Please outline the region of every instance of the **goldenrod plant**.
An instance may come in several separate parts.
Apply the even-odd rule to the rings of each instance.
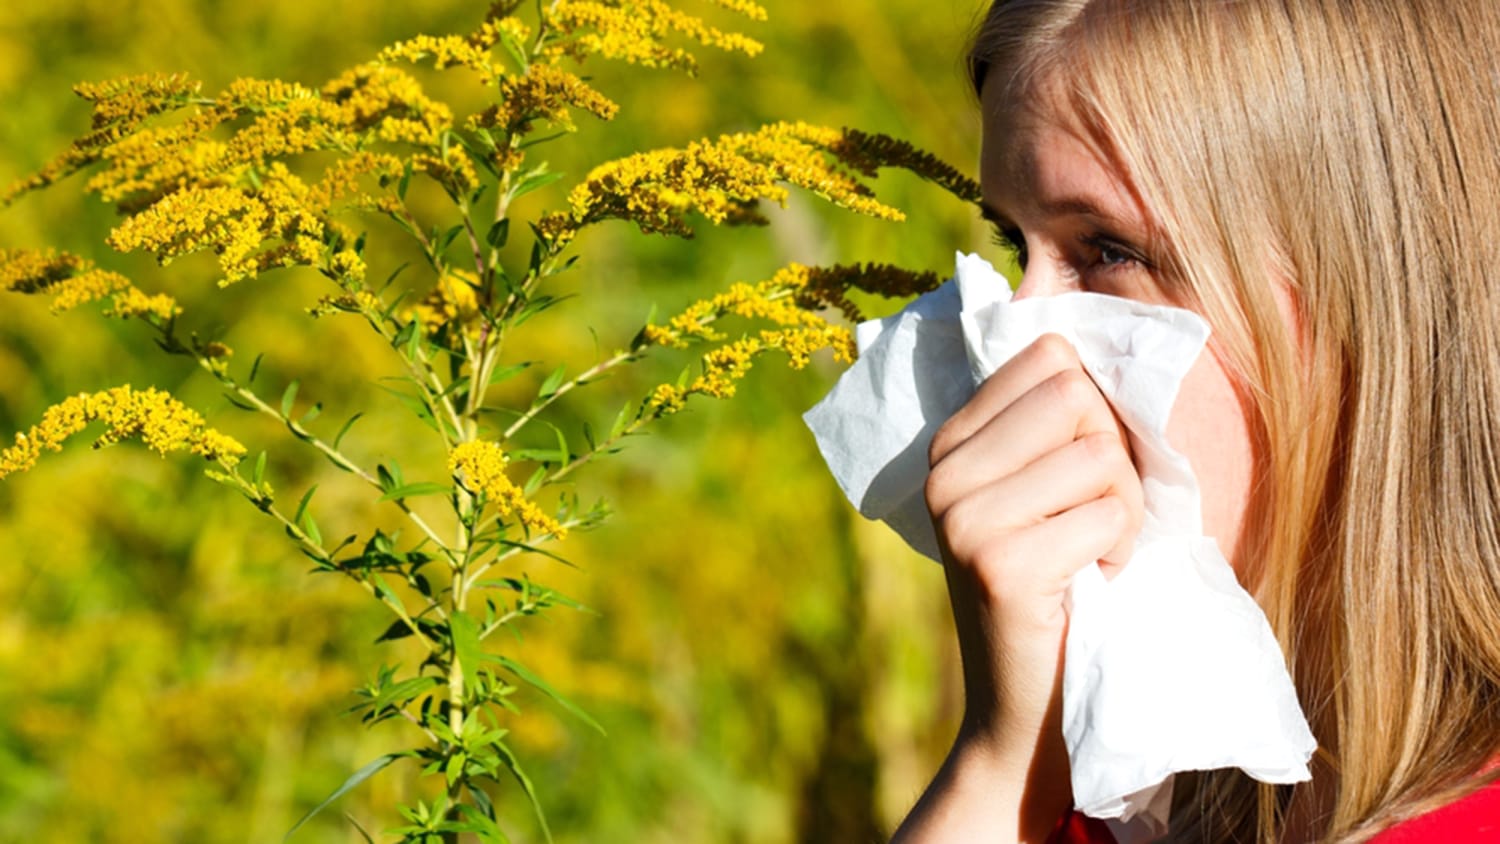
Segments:
[[[125,384],[67,398],[0,453],[0,477],[33,468],[39,456],[96,422],[105,426],[95,448],[137,439],[160,454],[185,450],[209,462],[207,473],[274,521],[317,571],[344,576],[386,607],[393,618],[379,640],[416,646],[418,665],[387,665],[355,693],[364,721],[408,723],[411,745],[382,755],[354,773],[303,820],[398,760],[438,784],[401,809],[392,833],[403,841],[508,840],[495,811],[501,783],[513,781],[547,831],[540,793],[508,741],[518,687],[530,686],[595,728],[597,723],[525,664],[524,641],[500,636],[533,617],[575,602],[529,577],[524,564],[539,557],[565,561],[567,534],[595,526],[609,513],[605,502],[581,502],[574,473],[697,397],[729,397],[756,359],[774,350],[799,369],[822,349],[847,362],[855,352],[845,320],[859,317],[850,290],[902,297],[935,286],[937,277],[884,265],[786,266],[758,283],[737,283],[666,321],[599,331],[615,348],[579,371],[515,356],[516,339],[545,328],[565,299],[550,286],[562,272],[595,273],[582,249],[587,229],[611,220],[629,221],[643,232],[689,237],[698,221],[727,225],[764,223],[760,203],[784,203],[795,188],[857,213],[897,221],[903,213],[877,199],[866,181],[886,166],[907,169],[972,202],[978,186],[934,158],[888,136],[784,122],[602,163],[574,184],[560,209],[537,209],[521,201],[562,178],[540,154],[573,136],[575,113],[612,121],[618,106],[582,72],[609,60],[694,74],[693,48],[705,46],[755,55],[760,44],[659,0],[496,0],[471,32],[404,39],[318,88],[277,80],[239,79],[212,96],[184,75],[141,75],[75,88],[94,110],[90,130],[47,166],[3,193],[5,204],[82,172],[86,191],[115,206],[121,218],[105,240],[114,251],[147,253],[163,265],[198,252],[212,254],[219,287],[245,283],[282,268],[309,268],[327,279],[328,292],[305,308],[312,319],[357,319],[390,347],[389,371],[342,374],[394,383],[395,409],[420,419],[446,459],[436,465],[367,460],[346,446],[390,407],[332,408],[308,400],[293,373],[268,373],[219,339],[227,315],[186,313],[171,293],[68,252],[26,249],[0,251],[0,289],[49,296],[54,314],[97,301],[106,316],[135,321],[165,354],[193,359],[235,407],[276,420],[303,454],[322,456],[407,520],[401,533],[374,527],[325,537],[315,486],[287,494],[273,487],[269,448],[249,448],[165,391]],[[596,417],[580,431],[558,417],[562,400],[665,347],[703,349],[701,364],[621,407],[582,406]],[[488,90],[487,105],[465,116],[423,87],[412,66],[459,73]],[[368,265],[372,238],[408,238],[422,262],[414,268]],[[710,1],[753,22],[766,14],[751,0]],[[435,189],[440,204],[412,199]]]

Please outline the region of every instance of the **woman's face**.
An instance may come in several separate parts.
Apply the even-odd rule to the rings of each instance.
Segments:
[[[1043,109],[1015,111],[1004,107],[992,93],[1002,85],[986,85],[983,104],[984,124],[981,176],[986,214],[1018,252],[1025,270],[1016,297],[1043,296],[1076,290],[1124,297],[1155,304],[1176,305],[1163,290],[1149,247],[1149,217],[1138,196],[1120,172],[1091,148],[1069,122]],[[1238,551],[1257,457],[1247,419],[1249,409],[1211,341],[1183,380],[1167,429],[1168,442],[1188,458],[1201,486],[1205,535],[1216,538],[1227,559],[1239,570]]]

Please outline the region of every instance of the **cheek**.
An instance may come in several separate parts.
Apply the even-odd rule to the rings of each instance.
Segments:
[[[1210,347],[1202,353],[1182,383],[1167,429],[1168,442],[1188,458],[1199,483],[1202,500],[1205,535],[1216,539],[1224,555],[1238,571],[1242,563],[1237,558],[1252,481],[1254,450],[1245,402]]]

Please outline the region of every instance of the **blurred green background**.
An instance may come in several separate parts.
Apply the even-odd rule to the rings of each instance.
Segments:
[[[601,530],[571,538],[563,549],[577,569],[536,557],[520,568],[588,605],[593,613],[559,612],[532,625],[513,653],[591,711],[610,733],[597,736],[542,699],[528,696],[513,727],[559,841],[724,842],[873,841],[889,834],[936,768],[957,724],[959,680],[941,571],[853,513],[828,476],[799,418],[838,377],[830,360],[795,374],[767,358],[731,402],[697,403],[601,466],[583,492],[608,496],[618,515]],[[367,729],[345,711],[376,666],[412,655],[372,643],[389,619],[350,582],[314,576],[273,525],[185,458],[164,460],[134,444],[93,452],[81,441],[0,487],[0,841],[272,842],[352,771],[410,736]],[[894,0],[830,3],[767,0],[770,22],[742,26],[768,46],[757,60],[703,52],[699,79],[591,62],[595,84],[623,105],[614,124],[589,123],[548,156],[572,177],[606,158],[784,118],[898,134],[972,173],[979,126],[958,60],[980,0]],[[314,85],[411,33],[466,32],[485,10],[482,0],[365,1],[55,0],[0,4],[0,183],[27,176],[87,127],[87,107],[68,91],[74,82],[149,71],[188,71],[213,90],[239,76],[276,77]],[[904,225],[859,219],[798,196],[764,230],[707,231],[691,242],[646,237],[619,223],[584,235],[569,305],[550,312],[526,352],[585,364],[629,339],[654,304],[665,315],[736,280],[760,280],[786,262],[885,261],[947,273],[955,249],[986,249],[984,231],[967,207],[900,173],[881,181],[881,196],[910,213]],[[78,178],[0,212],[0,245],[73,249],[178,297],[200,328],[220,331],[238,350],[237,367],[262,350],[269,384],[303,377],[303,393],[347,414],[378,397],[369,384],[394,363],[349,320],[310,320],[303,312],[324,290],[315,276],[285,272],[217,291],[209,263],[185,260],[165,270],[103,247],[113,210],[80,194]],[[0,298],[0,436],[7,439],[64,395],[126,383],[170,389],[252,448],[272,449],[271,480],[283,491],[322,481],[319,517],[328,536],[394,520],[310,452],[229,406],[205,376],[156,352],[142,326],[104,321],[88,309],[54,318],[39,299]],[[414,786],[399,765],[347,795],[293,841],[361,841],[344,812],[378,835]],[[440,474],[442,462],[398,427],[356,429],[357,449],[372,461],[399,454],[409,476]],[[686,354],[605,386],[601,415],[690,363]],[[541,839],[515,789],[498,790],[519,841]],[[458,91],[458,77],[428,76],[439,95]],[[571,178],[538,198],[556,204]]]

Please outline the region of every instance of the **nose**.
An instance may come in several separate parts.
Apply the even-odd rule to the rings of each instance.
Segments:
[[[1021,282],[1012,293],[1012,301],[1039,296],[1049,296],[1064,292],[1069,289],[1066,282],[1052,262],[1033,258],[1024,268]]]

